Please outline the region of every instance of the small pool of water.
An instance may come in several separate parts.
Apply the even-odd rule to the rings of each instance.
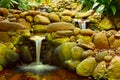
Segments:
[[[35,75],[34,73],[28,72],[17,72],[16,70],[12,69],[4,69],[4,70],[0,72],[0,80],[95,80],[90,77],[89,78],[83,77],[78,76],[76,73],[63,69],[59,69],[55,71],[50,72],[43,75]]]

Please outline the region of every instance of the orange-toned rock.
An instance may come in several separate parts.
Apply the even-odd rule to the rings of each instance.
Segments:
[[[108,49],[109,48],[109,44],[106,34],[103,32],[98,32],[100,33],[96,33],[93,39],[94,45],[95,43],[96,48],[101,49]]]

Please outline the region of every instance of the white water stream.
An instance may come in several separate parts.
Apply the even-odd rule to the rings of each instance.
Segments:
[[[34,36],[30,38],[30,39],[35,41],[36,49],[36,62],[34,62],[28,65],[23,65],[21,68],[22,70],[28,72],[26,71],[31,72],[32,72],[38,75],[40,75],[45,74],[49,72],[57,69],[57,67],[46,64],[42,64],[41,60],[40,59],[41,48],[42,42],[45,38],[43,35],[43,37],[39,36]]]

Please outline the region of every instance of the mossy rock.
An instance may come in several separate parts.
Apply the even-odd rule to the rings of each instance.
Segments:
[[[100,30],[105,30],[114,29],[115,28],[112,22],[109,17],[104,17],[102,21],[99,23],[98,28],[102,29]]]
[[[33,32],[46,32],[47,25],[43,25],[39,24],[37,25],[33,25]]]
[[[5,67],[7,63],[7,62],[4,57],[0,55],[0,65],[3,67]]]
[[[71,54],[73,59],[78,59],[78,60],[82,59],[82,55],[84,51],[84,49],[80,47],[76,46],[71,49]]]
[[[1,43],[0,44],[0,54],[1,56],[5,56],[7,47],[6,46],[5,44]]]
[[[51,22],[59,22],[60,21],[60,17],[54,12],[53,12],[49,14],[49,18]]]
[[[61,20],[65,22],[69,22],[69,24],[72,20],[73,19],[69,16],[63,16],[62,15]]]
[[[8,42],[12,41],[12,39],[8,33],[9,32],[0,32],[0,41],[4,42]]]
[[[97,53],[95,57],[96,60],[99,61],[99,62],[104,60],[104,57],[109,55],[110,54],[106,51],[102,51],[102,52]]]
[[[72,47],[76,46],[76,43],[74,42],[68,42],[64,43],[60,45],[55,49],[54,54],[55,57],[53,58],[56,60],[53,60],[53,63],[59,66],[65,66],[65,62],[66,60],[70,60],[72,58],[71,53],[71,51]]]
[[[108,73],[108,78],[111,80],[120,80],[120,56],[115,56],[111,61],[109,66],[108,68],[107,75]]]
[[[62,38],[57,38],[52,40],[52,43],[56,45],[59,45],[63,43],[68,42],[70,41],[69,37],[66,37]]]
[[[30,50],[28,46],[21,46],[19,50],[20,50],[20,54],[22,55],[20,55],[23,62],[28,63],[33,61],[32,54],[31,56]]]
[[[91,76],[97,64],[97,63],[94,57],[90,57],[85,59],[76,67],[76,71],[78,75],[83,76],[87,76],[85,77]]]
[[[101,79],[106,79],[107,77],[106,70],[107,72],[106,62],[104,61],[102,61],[99,63],[98,64],[93,72],[92,76],[96,79],[98,80]]]
[[[113,48],[115,48],[120,47],[119,43],[120,45],[120,39],[118,38],[117,40],[116,38],[111,46]]]
[[[57,23],[52,23],[47,26],[47,30],[48,32],[52,32],[62,30],[72,30],[76,27],[71,23],[63,22],[55,22]]]
[[[76,68],[81,61],[79,60],[71,60],[73,59],[65,61],[65,63],[66,67],[70,69],[70,70],[74,70],[75,72]]]
[[[92,37],[86,35],[82,35],[80,34],[75,37],[78,39],[84,40],[82,41],[85,43],[93,42],[92,41]]]
[[[11,64],[14,64],[18,61],[19,57],[19,56],[16,52],[11,49],[7,48],[9,49],[6,49],[5,60],[6,58],[7,64],[13,65]]]

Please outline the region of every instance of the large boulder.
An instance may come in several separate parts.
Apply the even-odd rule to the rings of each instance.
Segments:
[[[25,29],[27,28],[23,25],[19,23],[15,22],[2,21],[0,23],[0,31],[10,31],[10,30],[14,31],[20,29]]]
[[[95,43],[96,48],[101,49],[108,49],[109,47],[108,40],[106,34],[103,32],[98,32],[100,33],[96,33],[93,39],[94,45]]]
[[[94,57],[92,57],[84,59],[81,63],[80,62],[76,68],[76,71],[78,75],[83,76],[87,76],[87,77],[92,75],[93,72],[97,64],[97,63]]]
[[[61,66],[65,66],[65,62],[66,60],[70,60],[72,58],[71,53],[71,51],[72,47],[76,46],[76,43],[74,42],[67,42],[65,43],[64,43],[57,47],[54,52],[54,56],[53,63],[56,65]]]
[[[109,19],[111,18],[105,17],[103,19],[99,24],[98,28],[101,28],[99,29],[103,30],[106,29],[104,30],[114,29],[115,28],[111,20]]]
[[[111,61],[109,66],[108,69],[107,73],[108,75],[108,79],[111,80],[120,80],[120,56],[115,56]]]
[[[65,22],[55,22],[57,23],[52,23],[47,26],[47,30],[48,32],[52,32],[62,30],[73,30],[75,27],[73,24]]]
[[[100,79],[106,79],[107,78],[107,74],[106,73],[107,69],[106,62],[104,61],[102,61],[99,63],[98,64],[94,70],[92,75],[95,79],[99,80]]]

